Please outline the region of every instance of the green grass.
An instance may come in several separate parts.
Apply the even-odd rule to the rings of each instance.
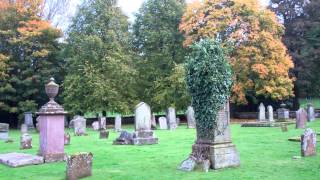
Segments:
[[[308,103],[312,103],[315,108],[320,109],[320,98],[313,98],[308,100],[306,99],[299,99],[300,107],[305,108],[306,108]]]
[[[117,137],[116,133],[112,131],[108,140],[99,140],[97,132],[92,131],[88,131],[89,136],[77,137],[72,136],[71,145],[66,147],[66,153],[70,154],[78,152],[91,152],[94,154],[93,167],[93,176],[86,179],[95,179],[99,180],[104,179],[144,179],[148,180],[153,179],[181,179],[185,180],[204,179],[215,179],[220,180],[241,179],[248,180],[252,179],[285,180],[320,179],[320,156],[302,158],[294,161],[291,156],[300,155],[300,143],[296,142],[290,142],[286,139],[293,136],[299,136],[303,130],[299,129],[294,129],[293,125],[289,126],[289,132],[284,133],[278,128],[241,128],[240,125],[234,124],[232,128],[233,141],[240,153],[241,163],[241,167],[214,171],[214,169],[207,173],[199,172],[181,172],[176,169],[180,162],[186,158],[190,152],[195,136],[195,129],[186,129],[186,126],[181,126],[175,131],[160,130],[154,131],[159,138],[159,144],[147,146],[118,146],[112,145],[112,141]],[[12,179],[17,180],[22,179],[27,180],[31,179],[42,180],[60,180],[65,178],[66,162],[56,163],[16,168],[10,168],[0,164],[0,180]],[[38,147],[38,135],[33,133],[33,149],[29,150],[19,150],[19,131],[13,130],[9,133],[15,143],[7,144],[0,142],[0,153],[17,152],[22,152],[36,154]],[[320,120],[307,125],[320,132]],[[125,127],[132,129],[132,126]],[[318,144],[318,153],[320,149]]]

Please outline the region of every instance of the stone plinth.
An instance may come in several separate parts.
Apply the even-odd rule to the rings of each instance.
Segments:
[[[0,154],[0,163],[11,167],[19,167],[23,166],[34,165],[43,164],[44,162],[44,161],[43,157],[39,156],[29,155],[31,154],[15,153],[9,153],[7,154]]]
[[[286,106],[285,104],[281,104],[281,108],[277,109],[277,113],[278,119],[276,120],[281,122],[283,121],[287,121],[289,118],[289,110],[285,108]]]
[[[92,175],[92,165],[93,157],[92,153],[80,153],[74,155],[68,156],[67,160],[66,175],[66,179],[71,180],[77,180],[81,178],[87,177]]]
[[[151,130],[144,130],[142,131],[138,131],[134,132],[133,139],[133,144],[136,145],[146,145],[157,144],[159,139],[154,136],[154,132]]]

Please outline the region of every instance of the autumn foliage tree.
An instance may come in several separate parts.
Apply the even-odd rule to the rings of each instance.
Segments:
[[[15,0],[17,1],[2,0],[0,3],[0,95],[0,111],[21,116],[23,111],[35,111],[47,98],[44,92],[44,85],[50,76],[58,76],[61,72],[61,63],[56,60],[58,45],[57,39],[61,34],[59,30],[51,27],[50,23],[41,19],[40,15],[43,7],[43,2],[40,0]]]
[[[232,101],[238,104],[247,104],[249,99],[254,100],[258,97],[270,98],[274,100],[283,100],[293,96],[293,78],[289,77],[288,70],[294,66],[291,59],[287,53],[287,49],[281,41],[281,37],[284,31],[284,27],[278,22],[275,14],[269,10],[262,7],[257,0],[205,0],[203,1],[196,1],[188,5],[187,9],[183,16],[180,26],[180,30],[184,33],[186,39],[183,44],[187,46],[198,40],[209,37],[221,39],[225,47],[230,49],[230,63],[234,72],[234,81]]]

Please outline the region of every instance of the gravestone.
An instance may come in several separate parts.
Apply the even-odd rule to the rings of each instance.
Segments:
[[[51,78],[49,83],[45,87],[46,93],[50,100],[43,106],[40,109],[36,114],[39,115],[39,124],[40,132],[39,137],[40,141],[39,145],[40,145],[39,155],[43,156],[45,162],[52,162],[63,161],[65,156],[64,149],[64,122],[65,116],[68,112],[65,112],[63,107],[54,101],[54,99],[58,93],[59,89],[59,85],[55,83],[53,78]]]
[[[28,128],[26,124],[22,124],[21,127],[21,134],[24,134],[28,133]]]
[[[282,108],[277,109],[277,114],[278,118],[277,120],[281,122],[281,121],[285,121],[289,119],[289,110],[285,108],[287,106],[283,103],[279,106]]]
[[[274,122],[273,113],[273,108],[270,104],[267,108],[268,110],[268,121],[270,122]]]
[[[265,121],[266,119],[266,114],[265,107],[263,103],[260,103],[259,107],[258,110],[259,108],[258,121]]]
[[[73,121],[74,128],[74,132],[76,136],[82,136],[86,135],[86,119],[84,117],[80,116],[76,116],[76,117]]]
[[[115,127],[114,125],[115,131],[120,132],[122,130],[121,125],[122,127],[122,123],[121,120],[122,122],[121,115],[116,115],[115,118]]]
[[[288,128],[286,124],[282,124],[281,127],[282,132],[287,132],[288,130]]]
[[[166,117],[159,117],[158,122],[159,120],[159,125],[161,130],[167,130],[168,128],[167,124],[167,120]]]
[[[0,123],[0,140],[8,140],[9,136],[9,124],[4,123]]]
[[[308,103],[307,107],[308,121],[309,122],[311,122],[315,120],[315,111],[313,105],[310,103]]]
[[[316,155],[316,144],[317,140],[316,137],[316,133],[311,129],[309,128],[304,131],[303,135],[301,135],[301,156],[311,156]]]
[[[106,129],[106,117],[102,116],[104,117],[100,117],[99,120],[99,128],[102,129]]]
[[[66,177],[66,179],[71,180],[77,180],[81,178],[87,177],[92,175],[92,168],[93,154],[91,153],[80,153],[78,154],[72,155],[67,157]]]
[[[132,145],[133,143],[133,138],[134,134],[126,131],[121,131],[120,135],[117,139],[113,141],[113,145]]]
[[[32,129],[34,129],[33,118],[32,116],[32,112],[25,112],[24,115],[24,124],[26,124],[29,130]]]
[[[33,165],[43,164],[44,162],[44,161],[43,157],[39,156],[30,155],[30,154],[17,153],[13,152],[15,153],[1,154],[0,155],[0,163],[6,165],[10,167],[20,167],[24,166]]]
[[[32,136],[27,133],[25,133],[21,135],[20,140],[20,149],[31,149],[32,147]]]
[[[157,126],[156,122],[156,118],[154,114],[153,113],[152,117],[151,121],[152,119],[151,124],[151,129],[155,130],[156,129],[157,129],[156,125]]]
[[[297,111],[296,112],[296,126],[297,130],[299,128],[304,129],[306,125],[307,119],[307,112],[302,108],[301,108]]]
[[[186,113],[187,120],[188,126],[188,128],[195,128],[196,124],[195,126],[195,121],[194,110],[192,106],[188,106]]]
[[[94,131],[98,131],[100,128],[99,122],[97,121],[95,121],[92,123],[92,127]]]
[[[169,107],[166,113],[167,123],[169,130],[175,130],[177,128],[176,115],[175,109],[171,107]]]
[[[136,145],[157,144],[158,142],[158,138],[155,137],[154,132],[151,128],[151,110],[149,106],[146,103],[142,102],[135,107],[135,130],[133,138],[133,144]]]
[[[69,133],[68,132],[64,134],[64,145],[70,145],[71,139],[71,137]]]
[[[110,132],[105,129],[101,129],[99,133],[99,138],[102,139],[108,139],[109,133]]]

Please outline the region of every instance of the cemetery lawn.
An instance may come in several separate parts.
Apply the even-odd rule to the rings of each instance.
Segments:
[[[191,146],[194,142],[195,134],[195,129],[186,129],[185,125],[180,126],[176,131],[158,130],[155,131],[156,136],[159,137],[159,144],[147,146],[126,146],[112,145],[112,141],[118,136],[112,129],[108,140],[99,140],[98,133],[88,129],[88,136],[77,137],[71,136],[71,145],[65,147],[66,153],[70,154],[78,152],[92,152],[94,156],[93,163],[93,176],[85,179],[95,179],[99,180],[108,179],[144,179],[148,180],[153,179],[172,179],[183,180],[188,179],[192,180],[197,179],[215,179],[219,180],[242,179],[246,180],[255,179],[261,180],[266,179],[292,180],[311,179],[317,180],[320,179],[320,155],[312,157],[308,157],[294,160],[292,156],[300,156],[300,142],[289,142],[287,139],[294,136],[299,136],[303,130],[294,128],[294,125],[289,126],[289,131],[285,133],[281,132],[280,128],[241,128],[239,124],[231,125],[233,141],[240,153],[241,167],[221,170],[212,170],[208,173],[198,172],[183,172],[176,169],[182,160],[186,159],[191,151]],[[66,162],[56,163],[16,168],[10,168],[0,164],[0,180],[12,179],[17,180],[21,179],[36,180],[60,180],[65,178]],[[10,130],[10,136],[15,142],[6,144],[0,140],[0,153],[20,152],[36,154],[38,147],[38,135],[33,132],[33,149],[29,150],[19,150],[19,138],[20,132],[17,130]],[[320,133],[320,120],[307,125],[313,128]],[[125,126],[125,128],[132,130],[133,126]],[[320,152],[319,142],[317,146],[317,151]]]

